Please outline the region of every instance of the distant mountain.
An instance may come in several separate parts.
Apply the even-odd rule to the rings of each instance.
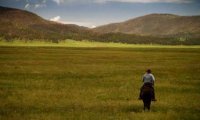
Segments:
[[[148,15],[140,17],[123,22],[119,23],[115,23],[101,26],[94,29],[95,32],[108,33],[117,33],[134,34],[141,35],[160,36],[170,36],[183,35],[187,34],[195,36],[200,36],[200,16],[181,16],[169,14],[152,14]]]
[[[141,17],[124,22],[111,24],[98,27],[94,29],[90,29],[85,27],[81,27],[76,25],[64,24],[54,22],[46,20],[35,14],[27,11],[12,8],[0,7],[0,40],[4,39],[8,41],[12,41],[13,39],[36,40],[43,40],[47,41],[58,42],[65,39],[84,40],[96,41],[105,42],[116,42],[136,44],[167,44],[174,45],[179,44],[196,45],[200,45],[200,16],[194,16],[188,17],[166,14],[153,14]]]
[[[36,39],[59,40],[63,39],[72,38],[80,38],[82,34],[86,34],[90,33],[90,30],[89,29],[85,27],[81,27],[76,25],[67,25],[54,22],[46,20],[35,14],[27,11],[16,9],[12,8],[0,7],[0,36],[3,37],[7,39],[12,38],[31,39]]]

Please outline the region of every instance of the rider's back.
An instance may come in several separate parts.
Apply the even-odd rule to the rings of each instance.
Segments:
[[[154,85],[155,78],[154,78],[153,74],[149,73],[145,73],[147,74],[144,74],[143,78],[143,82],[144,84],[148,83],[152,83],[150,84]]]

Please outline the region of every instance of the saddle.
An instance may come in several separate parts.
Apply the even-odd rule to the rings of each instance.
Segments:
[[[148,87],[153,88],[153,87],[152,83],[146,83],[143,85],[143,89],[144,87]]]
[[[151,83],[146,83],[142,86],[142,90],[141,88],[143,94],[147,92],[149,92],[153,93],[153,87]]]

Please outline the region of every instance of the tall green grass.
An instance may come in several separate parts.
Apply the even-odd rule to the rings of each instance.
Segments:
[[[193,45],[189,46],[183,45],[164,45],[148,44],[150,45],[144,44],[133,44],[119,43],[107,42],[109,43],[101,42],[89,41],[85,40],[81,41],[77,41],[68,39],[66,40],[60,41],[57,43],[52,43],[51,41],[33,40],[18,40],[18,39],[8,42],[2,39],[0,39],[0,46],[23,46],[36,47],[40,46],[41,47],[108,47],[125,48],[139,48],[143,47],[147,48],[200,48],[200,46],[198,45]]]
[[[25,120],[29,119],[62,120],[199,120],[200,116],[200,88],[199,90],[200,82],[200,61],[200,48],[193,49],[177,48],[146,48],[142,47],[134,48],[83,48],[79,47],[75,48],[71,47],[23,47],[5,46],[1,44],[0,53],[0,120]],[[142,84],[141,77],[147,68],[151,68],[156,78],[155,91],[158,102],[152,103],[152,108],[150,112],[143,112],[143,105],[141,101],[137,100],[140,88]]]

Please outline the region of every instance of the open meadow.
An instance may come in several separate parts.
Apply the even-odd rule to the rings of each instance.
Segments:
[[[200,48],[184,47],[126,47],[54,47],[23,46],[5,45],[1,44],[0,51],[0,119],[3,120],[55,120],[200,120],[200,62]],[[151,112],[143,112],[143,102],[138,100],[139,90],[142,84],[142,76],[147,68],[151,68],[156,78],[155,86],[157,102],[152,102]]]

